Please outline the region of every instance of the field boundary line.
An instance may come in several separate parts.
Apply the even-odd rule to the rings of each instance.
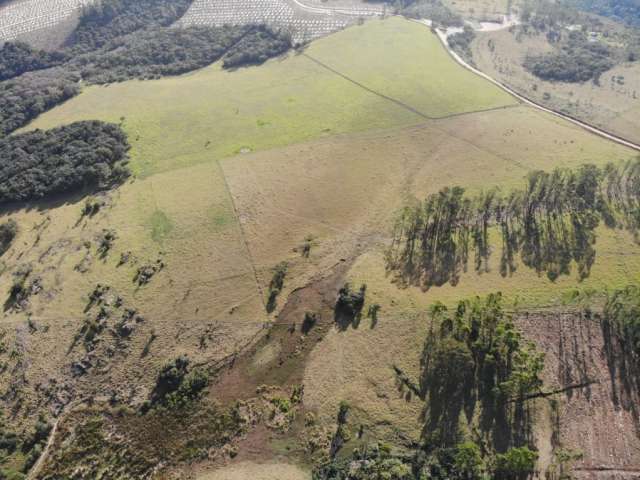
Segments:
[[[448,118],[446,117],[432,117],[399,100],[372,89],[329,66],[317,59],[303,52],[302,55],[323,68],[339,76],[345,80],[361,88],[370,93],[401,107],[430,122],[429,125],[447,135],[460,141],[468,144],[480,150],[526,171],[529,169],[518,161],[481,146],[466,138],[454,134],[441,127],[437,126],[437,121]],[[469,111],[451,115],[448,117],[478,113],[475,111]],[[504,105],[499,107],[493,107],[500,109],[505,108]],[[520,104],[508,106],[510,107],[521,106]]]
[[[215,163],[222,177],[227,194],[232,207],[233,212],[246,252],[248,261],[251,266],[259,295],[262,303],[266,310],[266,304],[263,290],[260,283],[257,271],[244,228],[241,221],[234,199],[223,169],[218,159],[216,159]]]

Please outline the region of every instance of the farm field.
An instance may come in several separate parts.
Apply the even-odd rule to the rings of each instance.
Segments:
[[[31,0],[11,0],[0,6],[0,16],[3,20],[0,24],[0,43],[9,40],[24,39],[44,48],[53,44],[60,44],[64,39],[65,35],[72,30],[75,17],[82,7],[90,4],[94,0],[55,0],[51,1]]]
[[[235,405],[237,416],[270,380],[287,393],[295,386],[304,386],[304,401],[292,433],[258,426],[241,437],[222,461],[213,451],[189,460],[188,472],[199,480],[272,479],[309,480],[307,469],[295,465],[302,456],[309,412],[317,427],[333,433],[340,401],[351,404],[350,423],[362,427],[356,443],[379,439],[406,444],[419,439],[424,404],[400,388],[392,366],[398,366],[412,378],[418,378],[420,357],[429,323],[427,308],[437,300],[451,306],[463,298],[502,290],[507,308],[517,313],[562,307],[567,292],[576,288],[621,288],[640,275],[640,247],[626,231],[598,229],[596,261],[589,277],[580,283],[575,273],[552,282],[521,265],[510,278],[499,275],[499,236],[492,230],[492,259],[487,273],[466,272],[456,287],[400,288],[386,270],[384,257],[396,215],[404,205],[453,185],[475,193],[495,187],[505,192],[522,185],[529,171],[631,160],[638,153],[603,139],[558,118],[518,103],[514,98],[456,64],[427,27],[396,17],[371,20],[310,43],[308,47],[260,66],[224,72],[217,64],[184,76],[84,88],[80,95],[39,117],[24,130],[46,129],[80,120],[97,119],[120,123],[130,138],[132,178],[117,189],[95,197],[106,203],[95,216],[83,214],[85,199],[72,197],[0,211],[0,223],[12,217],[22,228],[0,265],[0,291],[9,291],[20,266],[30,263],[42,289],[32,297],[28,313],[6,310],[0,329],[18,353],[15,369],[0,372],[0,380],[25,393],[22,409],[36,413],[44,391],[59,409],[70,399],[89,397],[106,402],[141,403],[149,397],[161,367],[179,355],[188,355],[194,365],[214,367],[231,358],[231,367],[220,371],[220,384],[212,385],[204,400]],[[123,347],[105,339],[95,354],[85,354],[76,344],[93,308],[92,297],[98,284],[110,286],[125,308],[134,308],[140,316]],[[340,330],[332,316],[337,290],[347,281],[356,286],[367,283],[365,308],[379,303],[380,316]],[[287,354],[307,310],[314,309],[325,315],[326,333],[313,332]],[[275,266],[287,262],[287,273],[273,312],[265,312]],[[555,356],[556,345],[533,325],[524,323],[529,338],[539,338]],[[148,283],[138,283],[140,267],[160,266]],[[105,255],[98,252],[108,228],[116,237]],[[543,424],[542,452],[548,454],[548,425]],[[605,457],[591,448],[586,462]],[[93,367],[87,375],[76,373],[88,363]],[[545,372],[557,384],[556,370]],[[567,432],[581,430],[570,423]]]
[[[428,117],[442,117],[473,111],[512,106],[516,102],[509,95],[483,81],[452,62],[436,38],[423,26],[397,18],[373,20],[362,26],[355,26],[312,44],[304,52],[273,61],[262,67],[229,72],[215,65],[189,75],[148,82],[132,81],[106,87],[87,87],[82,94],[36,120],[27,128],[46,128],[83,119],[99,119],[116,122],[124,117],[124,126],[133,144],[132,157],[134,173],[142,177],[155,173],[246,152],[266,149],[329,135],[421,123]],[[328,62],[343,75],[363,84],[365,88],[316,63],[313,59]],[[353,62],[342,62],[335,52],[346,42],[350,43],[343,58],[358,58]],[[400,67],[408,72],[398,78],[396,73]],[[393,102],[381,95],[391,96],[397,101]]]
[[[177,24],[181,26],[202,25],[221,26],[227,24],[263,23],[276,28],[283,28],[291,32],[294,42],[303,43],[339,30],[355,23],[360,19],[384,14],[385,9],[362,1],[340,2],[336,5],[331,5],[326,3],[304,2],[292,0],[225,0],[221,2],[212,0],[195,0],[183,18]]]

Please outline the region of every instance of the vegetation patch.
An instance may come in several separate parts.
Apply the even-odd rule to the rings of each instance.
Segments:
[[[598,81],[600,76],[615,65],[615,53],[606,45],[597,41],[593,42],[589,40],[583,32],[571,32],[568,41],[561,46],[558,50],[548,54],[530,56],[525,59],[524,67],[534,75],[544,80],[566,82],[583,82],[591,80]]]
[[[24,75],[9,81],[0,82],[0,138],[22,127],[42,113],[78,94],[80,90],[78,84],[79,76],[72,72],[63,72],[60,68],[47,71],[39,72]]]
[[[143,405],[142,411],[146,412],[152,407],[160,405],[170,409],[175,408],[184,407],[190,402],[198,398],[201,393],[208,386],[208,378],[205,372],[200,369],[190,369],[190,362],[187,357],[181,356],[166,364],[160,371],[156,380],[156,384],[151,396],[150,400]]]
[[[0,140],[0,204],[4,203],[39,199],[56,194],[67,193],[81,190],[85,188],[106,188],[124,181],[129,173],[127,167],[127,151],[129,147],[125,134],[118,126],[97,121],[76,123],[46,131],[39,130],[5,138]]]
[[[18,232],[18,226],[16,221],[12,219],[0,224],[0,257],[6,253],[11,246]]]
[[[407,17],[419,19],[430,19],[436,26],[451,27],[459,27],[465,24],[461,16],[455,13],[446,5],[440,0],[402,0],[396,3],[398,12]]]
[[[425,402],[423,416],[424,422],[420,444],[412,447],[375,443],[356,448],[351,456],[335,456],[335,445],[342,445],[350,437],[336,434],[332,446],[331,460],[314,471],[314,480],[343,479],[361,480],[378,479],[417,479],[460,480],[488,478],[516,480],[529,478],[535,470],[538,454],[534,449],[532,405],[527,398],[540,393],[542,385],[543,355],[537,352],[532,344],[525,342],[507,314],[503,311],[501,294],[492,294],[487,297],[461,301],[451,312],[441,304],[431,306],[432,328],[426,339],[422,356],[419,395]],[[337,432],[345,432],[347,408],[340,406]]]
[[[151,236],[154,241],[161,243],[166,237],[173,229],[173,223],[169,217],[161,210],[157,210],[152,213],[150,220],[151,228]]]
[[[288,266],[287,262],[280,262],[273,270],[273,275],[269,285],[268,297],[266,307],[267,312],[270,313],[274,311],[276,307],[277,298],[284,286],[284,281],[288,270]]]

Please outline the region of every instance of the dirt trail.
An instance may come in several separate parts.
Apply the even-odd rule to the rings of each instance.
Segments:
[[[51,429],[46,445],[37,461],[29,471],[27,476],[27,480],[35,480],[49,456],[51,449],[55,440],[58,427],[61,421],[65,419],[67,415],[71,413],[75,407],[86,402],[84,399],[80,399],[68,404],[56,419]]]

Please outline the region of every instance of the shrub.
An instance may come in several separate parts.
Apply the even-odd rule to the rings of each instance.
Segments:
[[[18,231],[18,227],[16,222],[12,218],[6,222],[0,225],[0,256],[7,252],[16,236]]]
[[[534,473],[535,465],[538,458],[538,454],[527,447],[516,447],[508,449],[505,453],[496,455],[495,464],[495,476],[496,480],[524,480]]]
[[[280,293],[284,285],[284,281],[288,268],[288,264],[285,262],[280,262],[273,270],[273,275],[269,285],[268,298],[267,302],[266,307],[267,312],[272,313],[276,306],[277,297]]]

